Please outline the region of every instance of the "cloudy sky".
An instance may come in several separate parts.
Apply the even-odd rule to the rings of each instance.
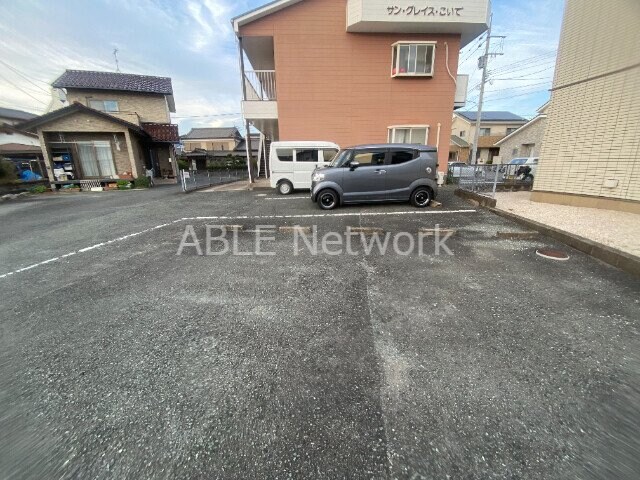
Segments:
[[[42,113],[50,101],[48,85],[66,69],[115,70],[113,51],[117,47],[121,72],[167,76],[172,77],[178,112],[173,116],[183,133],[193,126],[241,126],[239,66],[230,18],[267,2],[263,0],[57,0],[0,0],[0,106]],[[494,35],[507,37],[492,39],[492,52],[504,54],[490,59],[491,82],[486,89],[485,110],[508,110],[529,117],[548,99],[560,29],[563,6],[563,0],[493,0]],[[476,65],[477,58],[482,52],[482,41],[473,41],[461,54],[460,73],[470,73],[468,109],[476,108],[481,74]]]

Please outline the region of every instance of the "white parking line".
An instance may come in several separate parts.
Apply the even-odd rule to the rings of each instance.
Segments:
[[[184,217],[140,231],[129,234],[110,240],[96,244],[24,267],[4,274],[0,274],[0,279],[38,267],[64,259],[74,255],[88,252],[118,242],[152,231],[164,228],[171,225],[185,221],[202,220],[253,220],[276,219],[301,218],[355,217],[360,216],[379,216],[402,215],[436,215],[450,213],[476,213],[476,210],[470,209],[462,210],[426,210],[404,211],[378,212],[323,213],[314,214],[284,215],[267,215],[245,216],[208,216]]]
[[[267,197],[260,200],[294,200],[305,199],[310,201],[310,197],[308,196],[288,196],[284,197]]]

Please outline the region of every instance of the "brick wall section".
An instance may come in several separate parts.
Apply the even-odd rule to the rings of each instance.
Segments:
[[[546,124],[546,118],[541,117],[526,128],[516,133],[499,145],[500,149],[500,156],[504,164],[514,158],[524,156],[539,157]],[[524,150],[523,144],[533,144],[531,151],[528,155]],[[516,153],[513,153],[514,149],[518,149]]]
[[[138,115],[141,122],[170,123],[170,118],[165,96],[160,94],[149,94],[130,92],[94,90],[68,89],[67,98],[70,104],[77,102],[89,107],[88,99],[99,100],[117,100],[120,112],[110,114],[132,123],[138,123]]]
[[[618,1],[606,10],[606,22],[603,18],[602,2],[595,0],[567,0],[553,90],[534,188],[534,196],[536,191],[595,196],[625,200],[640,201],[640,65],[640,31],[637,27],[640,16],[640,3],[633,1]],[[616,188],[607,188],[602,183],[607,179],[619,180]],[[626,71],[615,71],[626,66]]]
[[[446,170],[455,90],[454,82],[447,73],[445,65],[445,41],[449,47],[449,67],[454,77],[457,71],[460,35],[359,33],[346,33],[346,0],[306,0],[239,28],[241,36],[274,36],[274,42],[280,140],[332,140],[342,146],[365,143],[387,142],[387,127],[393,125],[416,124],[430,124],[428,144],[436,145],[437,123],[441,124],[439,157],[440,169]],[[392,43],[411,40],[436,41],[434,78],[391,78]]]

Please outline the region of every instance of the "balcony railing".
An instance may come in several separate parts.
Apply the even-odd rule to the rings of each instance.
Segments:
[[[254,71],[246,71],[244,74],[245,96],[245,100],[250,101],[276,101],[276,87],[275,70],[256,70]]]

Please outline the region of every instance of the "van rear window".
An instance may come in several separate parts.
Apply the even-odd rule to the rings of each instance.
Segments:
[[[293,149],[283,148],[278,148],[277,150],[276,148],[276,153],[279,160],[283,162],[292,162],[293,160]]]

